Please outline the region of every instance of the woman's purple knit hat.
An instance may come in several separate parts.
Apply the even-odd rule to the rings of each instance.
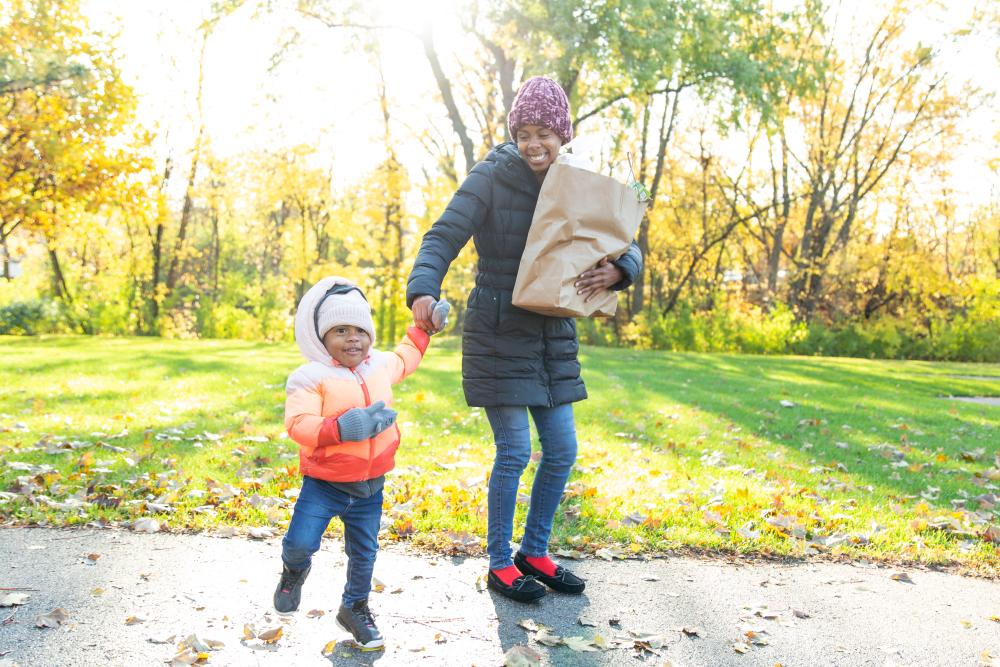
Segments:
[[[547,77],[537,76],[525,82],[520,88],[513,102],[508,118],[508,125],[512,137],[516,139],[517,130],[524,125],[536,125],[552,129],[562,140],[564,144],[572,140],[573,132],[569,112],[569,103],[565,93],[558,83]]]

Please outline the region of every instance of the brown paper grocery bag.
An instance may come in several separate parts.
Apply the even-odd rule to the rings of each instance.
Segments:
[[[549,316],[570,317],[613,316],[617,307],[617,293],[610,291],[585,303],[573,283],[582,272],[593,267],[603,258],[616,259],[628,249],[647,207],[634,190],[612,178],[557,162],[549,168],[539,195],[513,290],[512,303],[516,306]]]

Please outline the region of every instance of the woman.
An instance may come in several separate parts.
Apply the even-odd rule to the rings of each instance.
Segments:
[[[585,582],[548,558],[548,543],[554,516],[576,455],[577,446],[572,404],[588,396],[580,375],[575,320],[568,318],[547,317],[515,307],[511,304],[512,291],[540,188],[562,145],[573,138],[568,101],[562,88],[549,78],[533,77],[520,88],[507,119],[514,142],[497,145],[468,175],[437,222],[425,235],[408,282],[407,301],[417,326],[432,332],[431,307],[440,297],[440,287],[450,264],[472,236],[479,257],[476,285],[469,296],[463,332],[463,387],[468,405],[484,407],[496,442],[496,455],[489,483],[488,520],[489,588],[517,601],[535,601],[546,594],[546,588],[573,594],[583,593]],[[641,271],[642,257],[635,243],[623,256],[611,262],[604,260],[580,276],[574,285],[588,299],[608,289],[626,289]],[[532,489],[525,529],[519,552],[512,557],[510,545],[519,479],[530,459],[529,412],[539,435],[542,455]]]

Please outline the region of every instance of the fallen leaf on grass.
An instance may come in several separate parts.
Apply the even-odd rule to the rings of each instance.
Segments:
[[[915,583],[906,572],[902,572],[892,574],[890,577],[890,579],[901,582],[906,583],[914,584]]]
[[[0,596],[0,607],[11,607],[17,605],[23,605],[30,599],[30,595],[23,593],[13,592],[15,593],[7,593]]]
[[[980,537],[984,540],[997,544],[1000,544],[1000,526],[992,524],[984,529]]]
[[[62,608],[55,608],[47,614],[37,615],[35,623],[36,627],[43,628],[54,628],[58,627],[66,621],[69,617],[69,613]]]
[[[542,657],[540,653],[528,646],[523,645],[519,645],[513,647],[504,654],[504,667],[540,667],[542,663]]]

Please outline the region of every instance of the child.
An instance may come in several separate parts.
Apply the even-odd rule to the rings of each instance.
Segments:
[[[337,516],[344,522],[344,548],[348,558],[347,581],[336,619],[339,626],[351,633],[361,650],[380,650],[385,643],[368,606],[381,517],[384,474],[394,467],[394,456],[400,437],[392,404],[391,384],[397,383],[416,369],[429,343],[429,333],[412,325],[393,353],[374,350],[375,333],[369,305],[360,289],[344,278],[328,277],[318,282],[301,298],[295,318],[295,338],[301,352],[308,361],[288,376],[285,421],[289,435],[300,445],[300,471],[304,479],[282,547],[283,572],[274,594],[274,609],[284,614],[298,609],[303,583],[310,571],[312,555],[319,549],[321,538],[332,517]],[[432,334],[444,327],[449,306],[444,299],[437,304],[437,319]]]

